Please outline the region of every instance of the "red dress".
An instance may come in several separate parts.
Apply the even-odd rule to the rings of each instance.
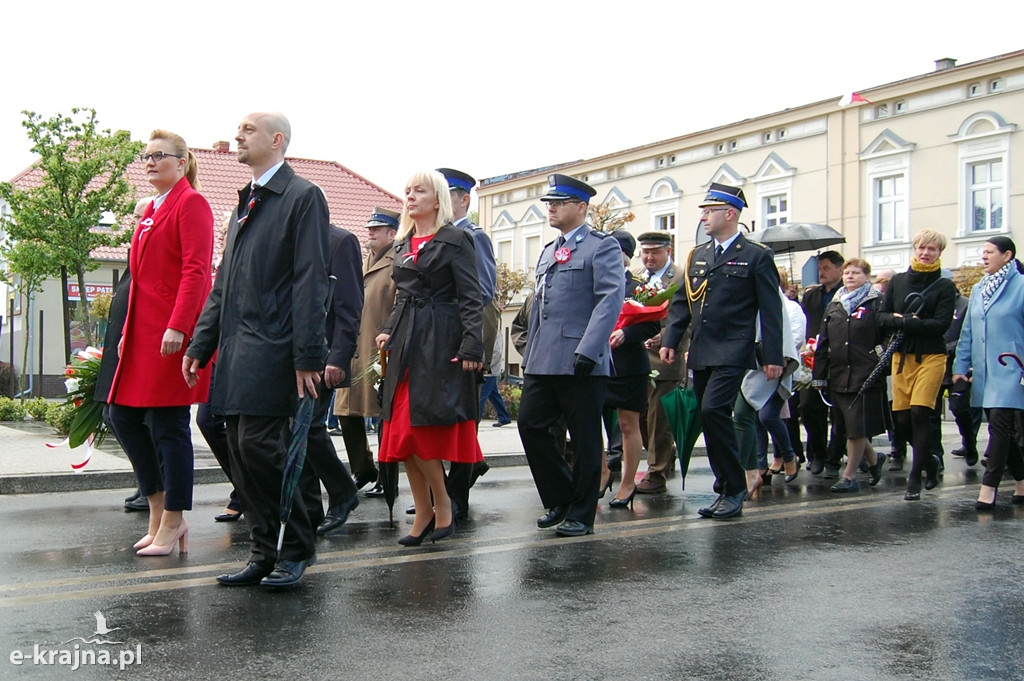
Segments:
[[[475,421],[468,420],[449,425],[412,426],[411,422],[408,375],[407,371],[396,387],[391,406],[391,420],[385,420],[378,457],[381,463],[407,460],[411,454],[426,460],[443,460],[464,463],[473,463],[484,459],[478,442]],[[411,256],[414,262],[419,249],[434,236],[430,235],[423,237],[411,237]]]

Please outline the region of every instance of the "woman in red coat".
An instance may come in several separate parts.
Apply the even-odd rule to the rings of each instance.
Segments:
[[[129,262],[132,277],[126,322],[118,349],[119,363],[109,398],[114,431],[133,464],[141,493],[147,497],[150,508],[148,533],[135,545],[139,555],[169,555],[177,541],[181,553],[187,552],[187,525],[182,512],[192,508],[193,456],[190,422],[190,404],[206,400],[209,376],[190,389],[181,373],[182,355],[210,290],[213,241],[213,215],[209,204],[198,191],[196,159],[179,135],[157,129],[141,157],[149,180],[158,194],[147,209],[132,238]]]

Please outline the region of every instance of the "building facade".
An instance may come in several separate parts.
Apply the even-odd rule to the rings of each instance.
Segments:
[[[753,231],[788,222],[825,223],[844,234],[846,243],[835,248],[847,257],[862,256],[877,270],[908,268],[913,233],[925,227],[941,230],[950,240],[942,262],[950,268],[979,263],[982,243],[995,233],[1024,238],[1024,231],[1011,220],[1024,218],[1024,138],[1019,127],[1024,109],[1024,50],[958,66],[953,59],[936,60],[933,72],[859,92],[866,101],[840,107],[837,97],[555,168],[587,182],[598,191],[596,200],[636,215],[628,230],[635,235],[654,229],[672,233],[677,263],[695,243],[700,204],[711,181],[742,187],[750,205],[740,219]],[[518,269],[533,270],[543,245],[555,237],[539,199],[546,191],[546,177],[553,167],[485,179],[479,189],[480,224],[491,234],[498,260]],[[795,277],[811,252],[778,258],[779,264],[794,265]],[[510,360],[514,370],[518,358],[512,350]]]

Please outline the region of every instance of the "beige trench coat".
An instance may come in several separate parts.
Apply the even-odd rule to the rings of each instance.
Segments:
[[[379,417],[380,409],[374,384],[377,380],[371,376],[356,380],[377,355],[374,339],[381,331],[395,306],[396,285],[392,277],[394,250],[393,244],[380,258],[374,261],[375,255],[371,253],[367,255],[363,265],[364,305],[356,351],[352,361],[351,369],[353,380],[351,388],[338,389],[335,396],[334,413],[340,416],[350,416]]]

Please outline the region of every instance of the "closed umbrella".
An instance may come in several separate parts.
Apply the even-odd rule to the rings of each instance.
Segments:
[[[397,461],[387,462],[380,462],[378,450],[378,461],[379,477],[385,501],[388,507],[389,517],[389,526],[394,527],[393,509],[398,493],[399,465]],[[380,377],[382,382],[386,375],[389,351],[385,350],[380,353],[380,364],[381,368]],[[379,443],[383,438],[383,430],[386,426],[386,422],[380,418],[379,425]],[[378,402],[382,395],[378,391]]]
[[[889,343],[882,353],[876,366],[865,380],[857,394],[859,396],[872,387],[879,377],[883,375],[889,366],[893,355],[899,348],[904,338],[904,332],[901,328],[892,337]],[[912,315],[919,311],[923,305],[924,299],[922,293],[912,292],[905,297],[906,307],[903,314]]]
[[[311,425],[314,399],[308,392],[300,401],[291,428],[292,437],[288,448],[283,476],[279,512],[281,524],[277,546],[279,554],[282,549],[286,527],[290,517],[296,491],[304,464],[307,451],[308,433]]]
[[[666,415],[677,449],[677,454],[680,464],[682,478],[681,485],[685,491],[685,477],[688,469],[693,447],[702,430],[700,415],[700,406],[693,388],[677,387],[661,398],[661,403]]]

